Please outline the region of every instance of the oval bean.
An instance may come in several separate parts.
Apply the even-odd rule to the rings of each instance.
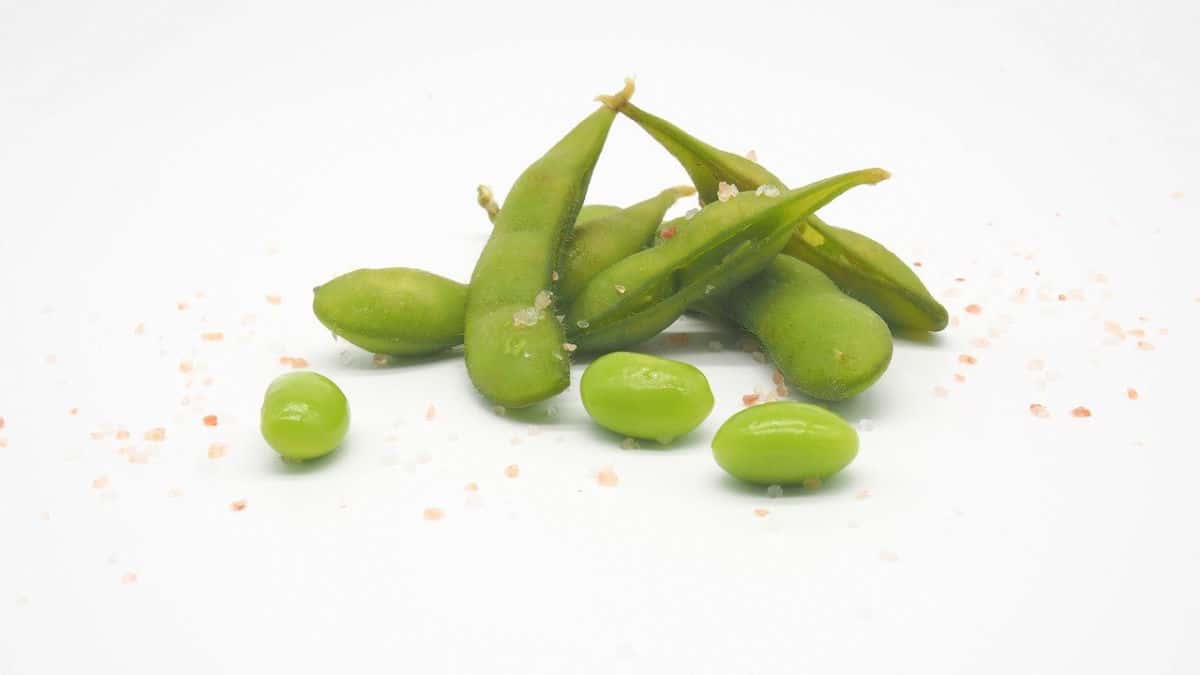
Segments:
[[[856,431],[837,415],[818,406],[787,401],[781,401],[752,406],[733,415],[719,428],[711,443],[715,460],[725,471],[744,481],[764,485],[802,484],[813,487],[846,467],[857,455],[859,441]]]
[[[711,412],[714,400],[708,381],[702,372],[690,364],[649,355],[629,352],[612,352],[597,359],[586,369],[581,379],[580,390],[582,402],[589,415],[602,427],[631,437],[656,440],[664,444],[695,429]]]
[[[331,452],[341,444],[349,428],[350,414],[347,399],[339,387],[326,377],[310,370],[285,374],[277,378],[269,385],[262,404],[260,420],[262,436],[273,449],[287,460],[300,461],[315,459]]]

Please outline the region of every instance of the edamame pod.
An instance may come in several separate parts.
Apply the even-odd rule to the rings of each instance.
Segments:
[[[724,202],[714,202],[689,218],[675,219],[677,234],[659,245],[631,255],[595,276],[571,305],[566,317],[568,337],[584,350],[618,349],[648,339],[669,325],[693,303],[709,295],[728,291],[763,269],[789,239],[793,224],[856,185],[879,183],[889,176],[883,169],[866,169],[829,178],[776,196],[748,193]]]
[[[374,353],[407,356],[431,354],[462,343],[467,286],[441,276],[417,269],[398,267],[379,269],[361,269],[340,276],[314,289],[313,310],[319,321],[335,334],[360,347]]]
[[[557,292],[560,298],[568,299],[576,297],[594,276],[613,264],[644,247],[652,238],[668,209],[681,197],[696,193],[692,186],[680,186],[662,191],[654,197],[624,209],[594,217],[581,223],[577,220],[576,227],[571,235],[560,264]]]
[[[575,228],[579,228],[582,224],[603,216],[607,216],[622,210],[619,206],[600,204],[584,204],[581,208],[575,222]]]
[[[762,272],[715,301],[702,303],[696,307],[704,312],[729,318],[757,337],[785,378],[804,394],[823,400],[839,401],[859,393],[878,380],[890,363],[893,350],[892,336],[886,323],[868,307],[841,292],[831,280],[815,267],[790,256],[776,256]]]
[[[871,307],[890,324],[906,329],[937,332],[945,328],[948,322],[947,309],[935,300],[914,272],[893,253],[877,242],[859,233],[829,225],[814,214],[801,225],[800,232],[787,243],[784,253],[809,263],[824,272],[843,290]]]
[[[947,312],[912,271],[883,246],[864,236],[842,228],[832,228],[812,214],[797,223],[796,232],[784,252],[807,261],[832,278],[841,288],[872,308],[889,323],[899,328],[933,331],[941,330],[946,326]],[[783,182],[759,164],[744,157],[718,149],[692,136],[678,127],[629,103],[621,108],[622,113],[638,124],[678,160],[695,183],[702,204],[717,200],[720,182],[726,182],[743,191],[759,189],[762,185],[784,189]]]
[[[559,393],[569,385],[570,374],[563,329],[553,316],[552,276],[566,236],[573,225],[615,115],[633,93],[633,82],[627,80],[624,90],[604,100],[601,108],[589,115],[517,179],[495,221],[494,229],[476,264],[467,294],[465,328],[466,364],[470,380],[485,397],[499,405],[516,408],[531,405]]]

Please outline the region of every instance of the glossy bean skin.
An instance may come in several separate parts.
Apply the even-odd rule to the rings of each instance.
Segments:
[[[565,302],[579,295],[585,285],[603,270],[644,247],[651,241],[667,210],[681,197],[696,193],[690,185],[666,189],[653,197],[626,208],[591,216],[589,220],[578,221],[569,239],[559,267],[559,284],[555,292]]]
[[[718,295],[745,281],[764,268],[790,238],[794,223],[856,185],[874,184],[889,177],[882,169],[868,169],[836,176],[774,196],[747,193],[723,202],[714,202],[692,216],[670,221],[678,234],[653,247],[631,255],[594,276],[569,308],[566,319],[568,338],[582,349],[595,351],[619,349],[646,340],[668,326],[693,304],[709,295]]]
[[[783,252],[806,261],[821,270],[844,290],[872,308],[891,325],[905,330],[938,331],[945,328],[948,317],[946,310],[932,295],[918,277],[892,253],[875,241],[852,231],[830,226],[813,214],[798,221],[793,237]],[[726,182],[745,192],[767,184],[782,189],[786,186],[779,178],[757,163],[739,155],[721,150],[700,140],[667,121],[630,104],[622,108],[622,113],[638,124],[678,160],[695,184],[702,204],[716,200],[719,183]]]
[[[462,343],[467,285],[416,268],[390,268],[357,270],[338,277],[314,289],[313,311],[322,324],[338,336],[372,353],[405,356],[432,354]]]
[[[764,271],[717,300],[699,306],[701,311],[730,319],[757,337],[785,379],[804,394],[822,400],[839,401],[860,393],[879,379],[888,367],[893,353],[892,335],[886,323],[869,307],[842,293],[830,279],[813,266],[789,256],[776,256]]]
[[[467,293],[464,336],[467,371],[476,389],[492,402],[510,408],[526,407],[555,395],[568,387],[570,376],[563,329],[555,317],[551,289],[560,251],[584,200],[590,178],[618,109],[633,92],[631,80],[624,90],[582,121],[516,180],[495,220],[493,231],[476,264]]]
[[[814,487],[849,465],[857,455],[859,443],[858,436],[854,429],[837,415],[818,406],[787,401],[780,401],[753,406],[734,414],[718,429],[712,441],[713,457],[723,469],[738,479],[760,485],[780,485],[799,484]]]
[[[310,370],[285,374],[275,379],[267,389],[261,409],[260,426],[263,437],[272,448],[287,460],[302,461],[314,459],[330,453],[341,444],[349,428],[350,412],[346,397],[339,387],[326,377]]]
[[[581,399],[589,415],[601,426],[617,433],[637,438],[656,440],[665,444],[691,431],[707,418],[715,402],[708,381],[701,371],[690,364],[640,353],[612,352],[593,361],[584,372],[580,385]]]

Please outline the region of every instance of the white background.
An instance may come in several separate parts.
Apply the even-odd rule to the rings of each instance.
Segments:
[[[1195,4],[1015,2],[1000,10],[904,3],[592,3],[588,5],[341,3],[9,3],[0,4],[0,417],[0,672],[691,673],[1194,673],[1200,671],[1195,403],[1200,296],[1194,234],[1200,223],[1200,13]],[[757,151],[761,162],[793,184],[876,164],[894,171],[892,182],[850,193],[826,211],[831,221],[875,235],[912,263],[958,322],[928,342],[899,341],[891,369],[871,392],[834,408],[864,430],[859,460],[823,490],[773,498],[727,479],[711,460],[710,435],[772,371],[735,348],[737,338],[690,319],[672,330],[696,333],[689,347],[646,346],[697,364],[712,380],[717,406],[703,427],[669,449],[621,450],[621,438],[591,426],[573,388],[555,400],[557,418],[498,419],[472,391],[457,356],[386,368],[328,335],[309,313],[310,287],[358,266],[410,265],[466,280],[490,227],[472,200],[479,181],[505,192],[514,177],[628,75],[638,76],[637,103],[725,149]],[[282,356],[302,357],[345,388],[355,419],[346,446],[329,460],[298,468],[282,464],[257,436],[257,405]],[[592,183],[591,201],[627,204],[687,179],[675,162],[628,120],[617,119]],[[611,467],[620,485],[598,486],[595,473]],[[166,428],[165,442],[142,440],[153,427]],[[210,444],[225,443],[226,457],[208,459]]]

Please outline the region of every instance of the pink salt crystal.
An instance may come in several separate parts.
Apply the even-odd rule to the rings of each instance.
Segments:
[[[134,331],[134,335],[143,335],[145,332],[145,327],[144,323],[139,323],[135,326]]]
[[[962,383],[966,381],[966,377],[960,373],[955,373],[953,376],[954,380],[959,383]]]
[[[1082,406],[1078,406],[1073,408],[1071,412],[1071,416],[1078,418],[1087,418],[1092,416],[1092,412],[1086,407]]]
[[[978,348],[986,348],[990,346],[990,342],[987,338],[981,337],[977,337],[972,340],[971,343],[974,346]]]
[[[1034,403],[1029,406],[1029,410],[1035,417],[1042,418],[1048,418],[1050,415],[1048,408],[1042,404]]]
[[[1127,398],[1130,400],[1139,400],[1139,394],[1137,390],[1133,387],[1129,387],[1126,391]]]
[[[938,385],[933,388],[933,393],[936,397],[943,398],[947,397],[950,391],[944,387],[940,385]]]
[[[109,485],[109,478],[106,476],[101,476],[94,479],[91,484],[92,488],[98,490],[103,489]]]
[[[244,499],[239,499],[234,501],[230,504],[230,508],[232,511],[239,512],[245,510],[247,507],[247,501]]]
[[[963,310],[970,314],[977,315],[982,314],[982,307],[977,304],[969,304]]]
[[[769,514],[769,510],[764,508],[755,508],[753,511],[754,515],[760,518],[764,518]]]
[[[958,358],[958,362],[968,365],[975,365],[977,362],[977,358],[972,355],[968,354],[961,354]]]
[[[118,429],[113,436],[117,440],[126,440],[130,438],[130,432],[124,429]]]
[[[432,521],[438,521],[444,518],[445,514],[443,509],[436,507],[428,507],[424,509],[422,516],[425,520]]]
[[[435,419],[436,415],[436,408],[434,404],[430,403],[427,408],[424,415],[426,421],[431,421]]]
[[[201,332],[201,339],[208,342],[213,342],[222,341],[224,338],[224,333],[220,331]]]
[[[477,492],[479,488],[478,484],[472,481],[467,483],[464,487],[464,491],[465,490],[469,492]]]
[[[120,579],[120,582],[125,585],[130,585],[136,583],[138,579],[138,576],[136,572],[129,571],[129,572],[124,573]]]
[[[275,294],[269,294],[265,296],[266,302],[272,305],[280,305],[282,302],[282,296]]]
[[[604,487],[614,487],[618,485],[618,477],[611,467],[606,467],[597,472],[596,479],[598,485]]]
[[[224,457],[227,452],[227,446],[222,443],[213,443],[208,447],[207,455],[209,459],[218,459]]]
[[[1145,351],[1152,351],[1156,349],[1156,348],[1153,344],[1146,341],[1138,340],[1137,345],[1138,349]]]
[[[372,357],[372,361],[375,366],[382,366],[387,365],[389,361],[389,357],[384,354],[374,354]]]
[[[520,476],[520,470],[518,465],[512,464],[504,468],[504,474],[507,478],[514,479]]]
[[[145,432],[143,435],[144,440],[149,441],[163,441],[166,437],[166,430],[162,427],[156,427]]]

